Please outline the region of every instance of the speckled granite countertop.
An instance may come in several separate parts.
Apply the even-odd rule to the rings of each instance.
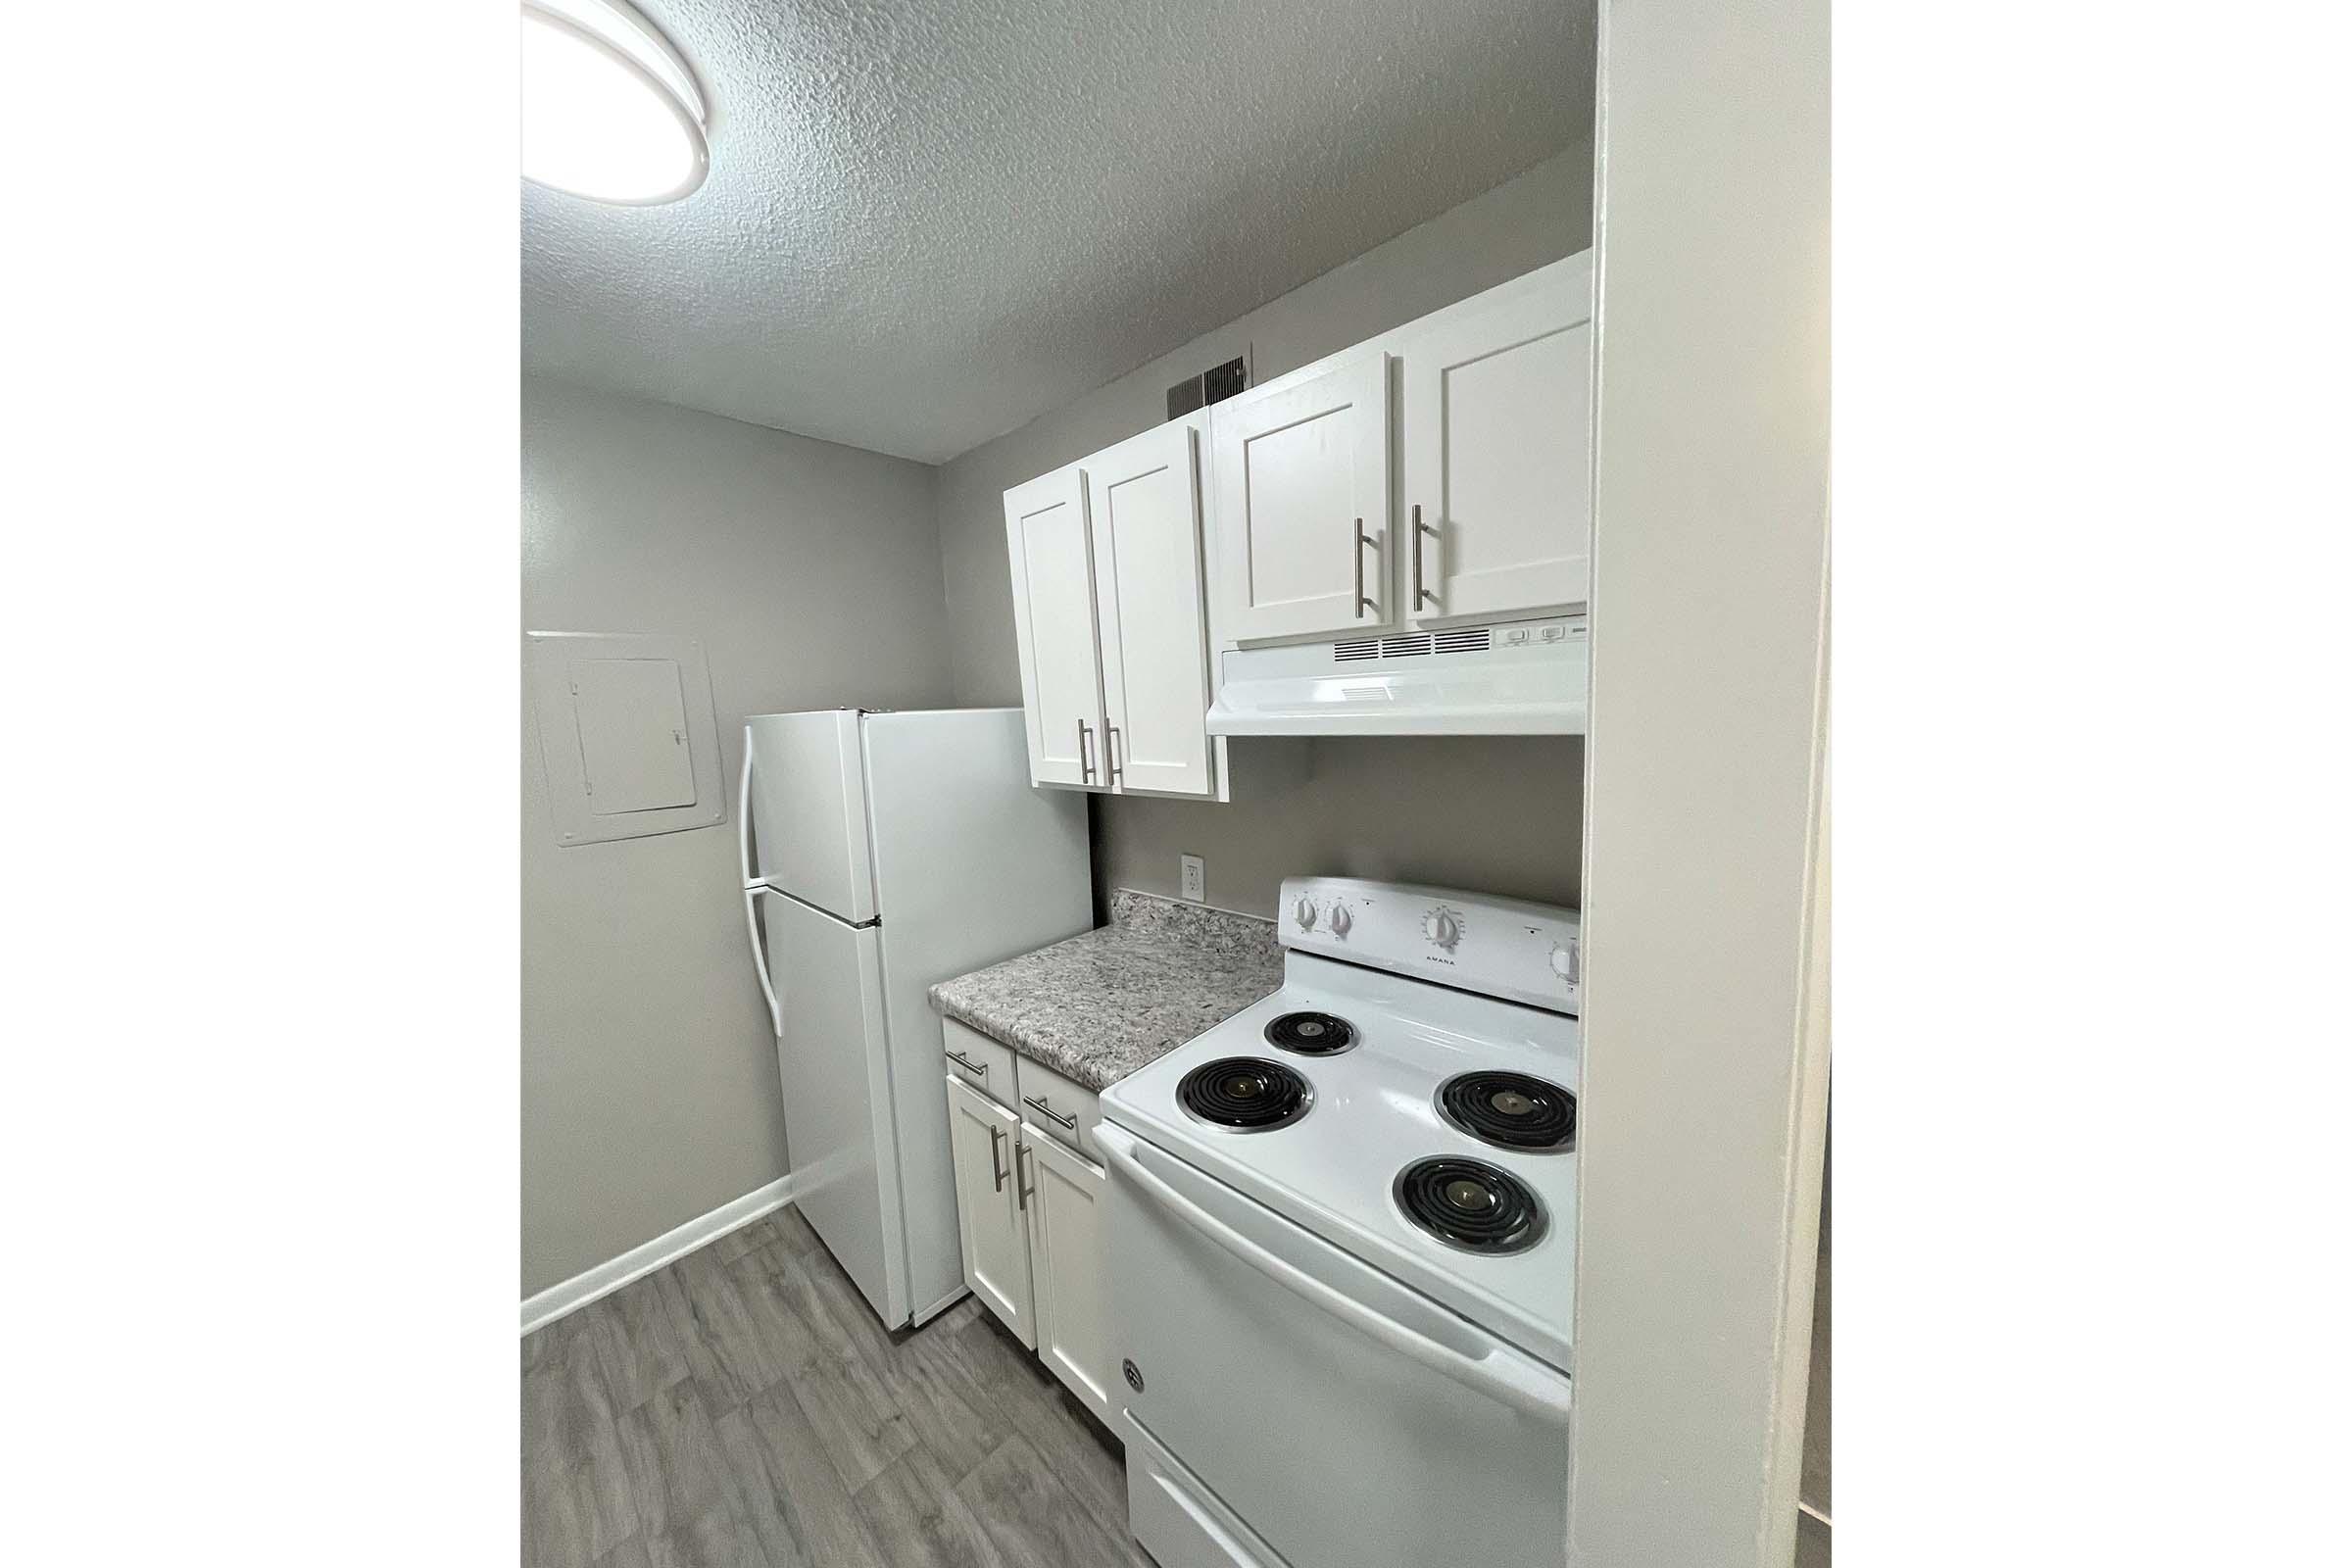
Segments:
[[[1043,949],[930,987],[933,1007],[1097,1092],[1279,988],[1284,962],[1273,921],[1119,889],[1112,896],[1111,923]]]

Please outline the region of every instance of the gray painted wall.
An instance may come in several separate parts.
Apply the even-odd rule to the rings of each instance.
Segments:
[[[730,797],[747,713],[843,705],[940,706],[950,691],[931,467],[716,417],[525,377],[521,403],[522,628],[675,632],[701,638],[708,658]],[[722,827],[564,849],[554,844],[533,717],[525,706],[522,765],[521,1289],[527,1297],[785,1174],[782,1110],[766,1015],[752,974],[741,919],[732,808]]]
[[[1234,742],[1235,800],[1223,805],[1100,797],[1095,804],[1097,894],[1113,885],[1175,894],[1180,851],[1204,856],[1211,904],[1270,915],[1283,874],[1353,874],[1436,882],[1561,903],[1578,902],[1582,751],[1576,739],[1319,739],[1272,766],[1280,742]],[[1060,410],[961,456],[938,470],[939,528],[958,704],[1021,702],[1001,498],[1004,489],[1164,420],[1167,384],[1246,351],[1256,382],[1267,380],[1589,245],[1592,229],[1592,159],[1589,145],[1573,148]]]

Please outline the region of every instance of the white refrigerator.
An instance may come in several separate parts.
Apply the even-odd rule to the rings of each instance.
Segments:
[[[887,1326],[923,1322],[964,1294],[944,1088],[943,1034],[926,993],[932,984],[1072,935],[1091,925],[1088,826],[1083,795],[1032,787],[1020,709],[892,711],[846,710],[754,716],[748,721],[738,818],[747,928],[776,1035],[794,1201]]]

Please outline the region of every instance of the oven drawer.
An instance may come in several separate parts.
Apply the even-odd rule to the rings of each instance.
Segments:
[[[1122,1393],[1134,1421],[1292,1568],[1419,1568],[1457,1561],[1487,1568],[1560,1568],[1565,1556],[1568,1377],[1107,1120],[1096,1128],[1109,1173],[1106,1218],[1116,1341],[1111,1355],[1135,1369]],[[1138,1539],[1156,1555],[1162,1544],[1145,1532],[1179,1527],[1157,1511],[1137,1519]]]
[[[1279,1557],[1213,1496],[1147,1432],[1131,1422],[1127,1426],[1126,1461],[1131,1534],[1146,1542],[1157,1568],[1286,1568]]]

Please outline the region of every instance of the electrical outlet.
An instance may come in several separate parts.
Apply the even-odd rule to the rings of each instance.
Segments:
[[[1180,858],[1181,895],[1183,899],[1193,902],[1205,902],[1205,891],[1204,862],[1201,857],[1183,854]]]

